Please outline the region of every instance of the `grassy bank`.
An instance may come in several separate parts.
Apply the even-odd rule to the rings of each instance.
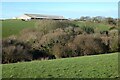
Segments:
[[[118,77],[118,53],[112,53],[110,54],[106,54],[90,56],[87,56],[72,58],[58,59],[54,60],[36,61],[29,62],[25,62],[10,64],[6,64],[2,65],[3,71],[3,78],[52,78],[50,77],[58,78],[62,77],[63,78],[114,78]]]
[[[25,28],[33,28],[35,25],[35,23],[36,21],[31,20],[33,21],[29,21],[15,20],[6,20],[2,21],[2,35],[3,39],[5,37],[7,37],[11,35],[15,35],[19,34],[20,31]]]

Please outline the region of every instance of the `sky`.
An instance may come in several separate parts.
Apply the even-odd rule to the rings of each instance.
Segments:
[[[3,2],[119,2],[119,0],[0,0]]]
[[[0,3],[1,5],[2,3],[2,16],[0,16],[0,18],[5,19],[6,19],[19,16],[25,14],[23,13],[34,14],[43,14],[64,16],[66,18],[80,18],[82,16],[91,16],[89,17],[98,16],[110,17],[117,18],[118,16],[118,2],[4,2]]]

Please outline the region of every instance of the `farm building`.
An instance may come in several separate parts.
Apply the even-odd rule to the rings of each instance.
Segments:
[[[59,20],[66,20],[63,16],[59,16],[51,15],[47,15],[35,14],[26,14],[22,15],[16,18],[19,19],[25,20],[38,19],[46,19]]]

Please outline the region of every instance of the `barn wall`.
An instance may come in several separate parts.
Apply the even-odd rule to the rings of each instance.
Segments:
[[[16,18],[19,19],[30,20],[32,18],[26,15],[23,15]]]

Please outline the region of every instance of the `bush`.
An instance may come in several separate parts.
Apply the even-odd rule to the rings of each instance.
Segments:
[[[114,29],[114,30],[109,31],[109,38],[110,36],[109,44],[110,52],[113,52],[118,51],[119,46],[118,41],[118,30]]]
[[[92,27],[84,26],[85,27],[81,27],[83,31],[84,31],[89,34],[92,33],[94,33],[94,29]]]
[[[113,18],[109,17],[107,19],[106,17],[106,22],[109,24],[114,25],[118,24],[117,23]]]
[[[22,41],[27,43],[34,44],[36,40],[41,38],[43,35],[43,33],[38,31],[39,30],[33,29],[23,29],[20,33],[19,38],[18,36],[18,40]]]
[[[77,45],[72,42],[68,42],[70,43],[67,43],[64,49],[65,49],[65,51],[64,56],[69,57],[73,57],[80,56],[80,50],[78,46],[77,48]]]
[[[32,55],[30,54],[30,50],[31,50],[29,45],[26,44],[22,42],[20,42],[17,40],[8,38],[8,39],[3,40],[3,44],[2,42],[3,45],[2,50],[3,55],[2,53],[2,63],[13,63],[21,61],[28,61],[32,60]]]
[[[43,50],[47,53],[49,54],[53,54],[52,49],[53,46],[59,43],[59,44],[64,45],[66,44],[67,40],[69,40],[69,36],[67,36],[68,34],[64,32],[64,30],[60,28],[57,29],[52,32],[52,31],[47,34],[46,33],[43,37],[42,35],[42,38],[37,40],[38,42],[35,43],[34,46],[36,49]]]
[[[56,44],[52,47],[52,51],[56,58],[62,58],[64,51],[64,49],[62,45],[60,44]]]
[[[79,35],[77,36],[76,36],[73,42],[74,42],[74,43],[78,48],[80,52],[80,55],[87,55],[96,54],[105,53],[105,45],[103,44],[101,39],[100,38],[96,38],[91,35]]]
[[[120,34],[119,32],[118,39],[118,48],[119,46],[118,50],[120,53]]]
[[[85,32],[79,27],[76,28],[74,28],[74,33],[75,35],[79,35]]]

